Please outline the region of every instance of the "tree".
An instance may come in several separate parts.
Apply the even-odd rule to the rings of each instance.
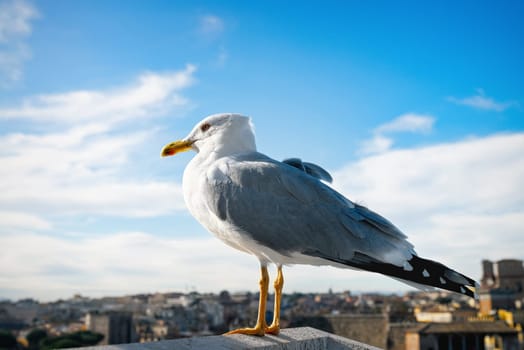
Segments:
[[[34,330],[30,331],[26,338],[29,344],[29,349],[31,350],[35,350],[39,349],[39,345],[42,340],[46,338],[47,338],[47,332],[43,329],[32,329]]]
[[[40,350],[48,350],[62,348],[69,348],[86,346],[95,345],[103,339],[103,335],[101,334],[88,331],[79,331],[74,333],[64,335],[52,338],[43,339],[40,345]]]
[[[17,345],[17,341],[15,337],[9,332],[5,330],[0,330],[0,349],[15,349]]]
[[[96,333],[89,331],[81,331],[71,334],[71,338],[75,340],[80,342],[83,346],[94,345],[98,344],[103,338],[104,337],[102,334]]]
[[[73,348],[77,348],[83,346],[81,343],[69,338],[61,338],[54,341],[48,346],[46,346],[42,347],[42,350],[52,349]]]

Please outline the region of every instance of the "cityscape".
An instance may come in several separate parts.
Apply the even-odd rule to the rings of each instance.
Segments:
[[[402,295],[392,294],[337,292],[284,294],[282,300],[282,324],[283,328],[309,326],[382,348],[395,350],[412,349],[522,349],[524,316],[524,269],[522,260],[505,259],[495,262],[487,260],[482,261],[483,272],[479,301],[474,300],[463,295],[439,291],[423,292],[408,292]],[[44,303],[31,299],[0,301],[0,324],[2,342],[0,348],[13,349],[43,349],[137,342],[148,342],[178,338],[221,334],[238,327],[251,325],[255,321],[258,305],[258,293],[244,292],[229,292],[224,290],[219,293],[179,292],[144,294],[97,298],[75,295],[68,299]],[[272,315],[269,311],[266,319],[271,319]]]
[[[393,350],[523,350],[524,300],[524,156],[524,1],[244,1],[0,0],[0,350],[43,350],[126,344],[131,348],[162,348],[164,344],[214,341],[280,342],[307,332]],[[264,309],[265,271],[262,265],[260,294],[256,285],[259,263],[309,263],[309,256],[328,265],[285,267],[285,284],[280,301],[280,273],[270,266],[268,305]],[[264,328],[264,318],[273,321],[274,304],[281,313],[282,334],[275,336],[278,326]],[[435,289],[412,290],[401,280],[454,289],[458,294]],[[258,325],[249,332],[267,337],[221,336],[231,330]],[[330,266],[341,264],[377,273],[359,272]],[[452,267],[467,280],[449,271],[441,272],[441,264]],[[226,190],[230,180],[239,178],[237,190]],[[269,255],[258,261],[245,252]]]

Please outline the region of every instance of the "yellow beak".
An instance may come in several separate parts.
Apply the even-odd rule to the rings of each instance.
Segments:
[[[187,151],[191,149],[192,147],[193,141],[181,140],[180,140],[168,144],[164,146],[161,152],[161,156],[163,157],[175,155],[175,154]]]

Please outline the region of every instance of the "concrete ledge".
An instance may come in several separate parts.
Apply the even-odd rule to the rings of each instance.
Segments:
[[[362,350],[380,350],[378,348],[361,343],[309,327],[295,328],[283,329],[278,336],[269,335],[262,337],[239,335],[219,336],[197,337],[146,343],[140,343],[86,347],[81,349],[86,350],[164,350],[173,349],[180,350],[213,349],[223,350],[228,349],[236,350],[245,349],[272,350],[297,350],[301,349],[314,350],[343,350],[347,349]]]

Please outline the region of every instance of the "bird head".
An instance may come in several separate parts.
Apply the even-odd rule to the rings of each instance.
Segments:
[[[161,157],[171,156],[181,152],[192,150],[206,155],[212,153],[222,156],[251,151],[256,151],[255,140],[253,126],[249,117],[244,116],[237,114],[216,114],[207,117],[198,123],[189,134],[183,139],[168,144],[164,146],[161,152]]]

